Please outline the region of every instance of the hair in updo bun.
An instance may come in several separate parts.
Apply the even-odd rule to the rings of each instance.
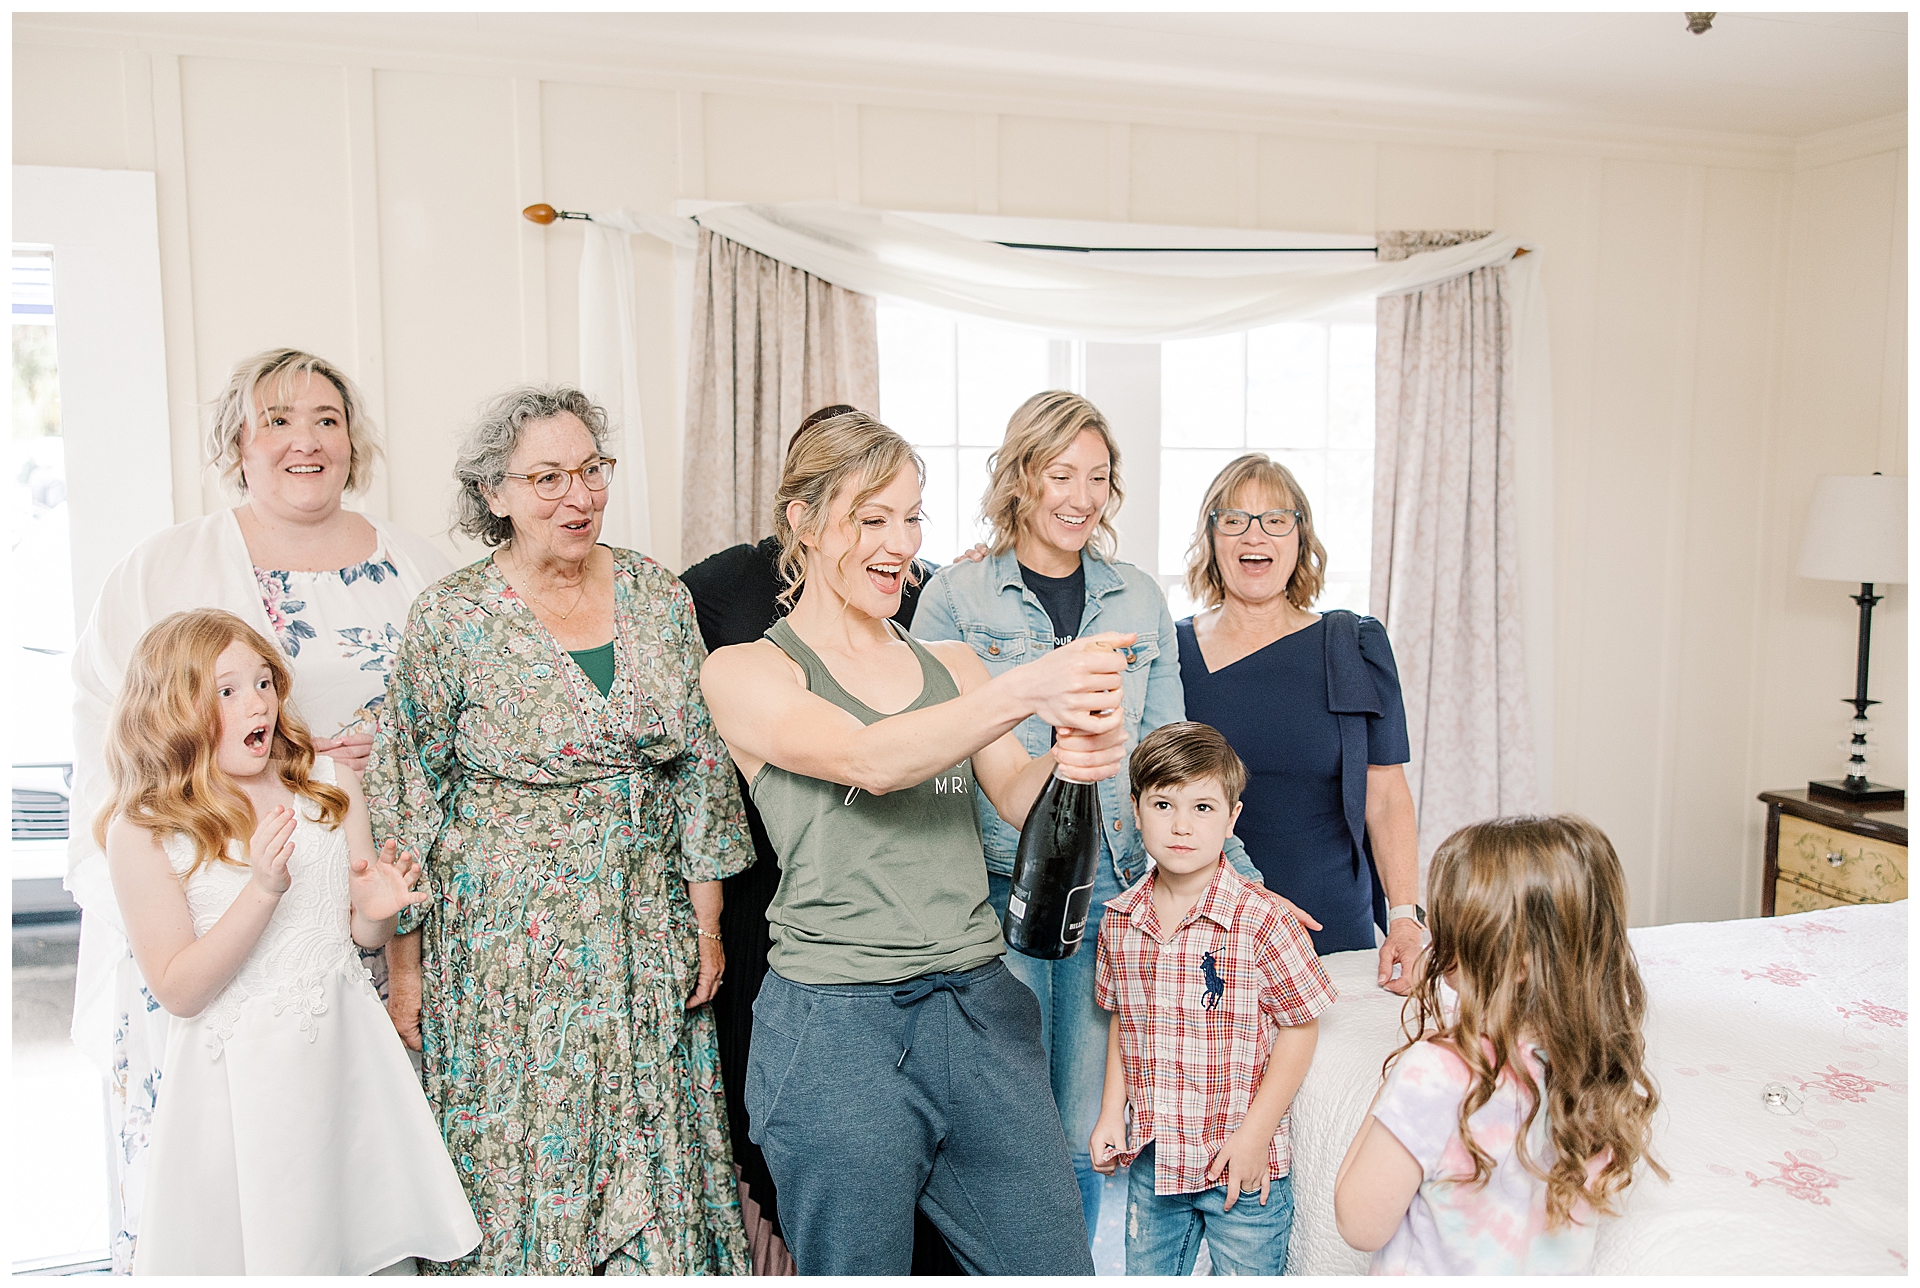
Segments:
[[[923,485],[926,472],[921,458],[901,436],[862,411],[850,411],[813,424],[792,443],[775,499],[774,516],[775,533],[781,544],[779,570],[785,586],[777,598],[789,607],[798,599],[806,576],[804,549],[806,539],[817,540],[832,521],[851,518],[863,504],[891,484],[903,468],[911,466]],[[831,512],[834,499],[848,483],[853,489],[839,514]],[[788,509],[795,500],[806,506],[797,528],[788,519]],[[919,584],[918,560],[906,570],[907,584]]]

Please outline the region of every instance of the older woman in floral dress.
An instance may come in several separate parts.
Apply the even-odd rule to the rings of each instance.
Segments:
[[[366,786],[376,832],[422,854],[434,898],[403,918],[393,951],[391,1009],[404,1037],[422,1049],[426,1089],[484,1235],[480,1248],[458,1263],[421,1269],[476,1273],[734,1273],[748,1270],[708,999],[720,983],[720,881],[753,859],[733,768],[712,727],[697,681],[704,654],[688,592],[651,559],[596,544],[615,461],[604,455],[605,415],[577,390],[516,389],[495,400],[469,435],[457,461],[462,527],[497,550],[425,591],[408,617]]]

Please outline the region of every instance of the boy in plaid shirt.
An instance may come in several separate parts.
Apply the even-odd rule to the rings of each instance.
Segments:
[[[1293,1206],[1289,1179],[1288,1108],[1312,1060],[1319,1016],[1337,997],[1300,922],[1221,861],[1222,847],[1238,815],[1247,769],[1217,729],[1182,721],[1162,727],[1140,742],[1129,762],[1138,831],[1156,867],[1107,907],[1097,943],[1096,1002],[1112,1014],[1102,1108],[1089,1144],[1094,1168],[1106,1174],[1130,1162],[1126,1251],[1127,1274],[1191,1274],[1203,1232],[1216,1274],[1281,1274],[1284,1270]]]

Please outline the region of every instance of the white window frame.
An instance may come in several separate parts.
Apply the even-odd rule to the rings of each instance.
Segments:
[[[979,239],[1033,246],[1121,247],[1150,248],[1162,253],[1121,252],[1061,253],[1059,257],[1077,263],[1134,271],[1226,272],[1275,271],[1286,265],[1325,264],[1328,257],[1373,259],[1373,236],[911,211],[890,212]],[[1160,349],[1157,343],[1073,342],[1057,342],[1056,368],[1071,370],[1074,380],[1063,385],[1083,394],[1102,409],[1118,444],[1128,499],[1115,520],[1123,558],[1153,572],[1163,587],[1179,579],[1179,570],[1158,568],[1160,525]],[[1373,301],[1366,298],[1311,320],[1372,321]],[[1274,246],[1307,252],[1296,257],[1273,254]]]
[[[13,166],[13,242],[52,248],[58,369],[69,506],[76,634],[85,625],[108,571],[141,541],[174,522],[155,176],[145,171]]]

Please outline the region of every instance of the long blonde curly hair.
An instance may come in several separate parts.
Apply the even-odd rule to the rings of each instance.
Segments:
[[[107,827],[116,815],[159,836],[181,832],[193,841],[195,858],[183,881],[211,861],[239,865],[227,854],[229,841],[247,842],[258,823],[250,800],[215,762],[221,723],[217,705],[216,661],[234,641],[256,652],[267,665],[280,703],[270,756],[271,771],[294,794],[316,803],[327,826],[336,828],[346,816],[349,800],[344,791],[311,778],[314,753],[310,733],[288,703],[292,674],[276,649],[241,618],[220,610],[201,609],[171,614],[147,630],[137,644],[110,721],[104,751],[113,791],[92,825],[94,838],[104,849]]]
[[[1473,1138],[1467,1121],[1491,1099],[1502,1076],[1511,1076],[1531,1103],[1516,1144],[1517,1161],[1531,1174],[1546,1181],[1549,1229],[1567,1225],[1579,1200],[1609,1216],[1642,1157],[1663,1180],[1669,1175],[1648,1153],[1651,1125],[1660,1097],[1645,1064],[1645,991],[1626,929],[1626,888],[1620,861],[1605,834],[1580,817],[1561,815],[1501,817],[1472,824],[1449,836],[1436,851],[1428,877],[1432,942],[1402,1017],[1404,1043],[1385,1061],[1388,1068],[1420,1039],[1444,1042],[1467,1066],[1474,1081],[1459,1110],[1458,1132],[1475,1165],[1465,1184],[1485,1185],[1494,1164]],[[1554,1156],[1549,1167],[1528,1155],[1526,1135],[1544,1104]],[[1519,1055],[1522,1039],[1535,1044],[1547,1067],[1543,1089]],[[1441,1009],[1439,988],[1446,974],[1457,971],[1458,1011],[1451,1019]],[[1589,1161],[1611,1153],[1589,1185]]]

